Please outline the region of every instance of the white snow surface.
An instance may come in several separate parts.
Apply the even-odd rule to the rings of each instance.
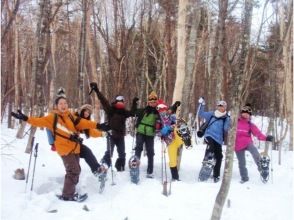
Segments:
[[[183,149],[181,168],[179,172],[181,181],[171,183],[171,195],[167,197],[162,194],[161,159],[161,144],[160,139],[156,138],[155,143],[154,172],[155,177],[152,179],[146,178],[147,157],[141,155],[140,180],[139,185],[131,184],[128,165],[124,172],[117,172],[114,167],[114,179],[115,185],[112,185],[111,173],[109,169],[105,190],[100,195],[98,181],[82,158],[80,163],[82,170],[77,188],[80,193],[87,192],[89,196],[87,200],[81,203],[73,202],[66,202],[58,200],[55,195],[61,193],[65,173],[62,161],[58,154],[50,150],[45,130],[38,129],[35,136],[35,143],[39,143],[39,149],[36,161],[33,189],[31,190],[33,168],[35,157],[32,155],[30,174],[27,185],[25,180],[16,180],[12,177],[16,168],[24,168],[27,175],[30,154],[24,153],[27,142],[28,134],[22,139],[15,139],[17,129],[7,129],[7,123],[1,123],[1,220],[32,220],[36,219],[49,220],[126,220],[206,220],[210,219],[216,197],[222,182],[213,183],[212,178],[206,182],[198,182],[198,176],[206,145],[202,144],[196,144],[193,133],[193,148],[189,150]],[[250,154],[246,154],[247,165],[250,181],[241,185],[236,155],[234,159],[233,173],[228,196],[222,214],[222,220],[293,220],[293,152],[283,149],[281,153],[282,163],[278,165],[278,151],[270,151],[271,165],[270,179],[267,184],[262,183],[255,164]],[[106,137],[85,139],[84,143],[91,148],[99,161],[104,154],[106,147]],[[126,144],[127,162],[132,154],[132,149],[134,141],[132,136],[127,135],[125,139]],[[264,143],[260,141],[260,153],[264,148]],[[223,160],[221,171],[221,179],[223,174],[224,164]],[[116,148],[113,158],[114,162],[117,157]],[[167,164],[167,174],[170,179],[170,172]],[[54,214],[47,211],[57,209]],[[223,146],[223,153],[225,156],[225,146]],[[89,211],[83,210],[86,205]],[[262,126],[265,133],[266,126]],[[256,147],[259,143],[255,140]],[[262,120],[256,120],[259,124]],[[30,128],[27,126],[26,131]]]

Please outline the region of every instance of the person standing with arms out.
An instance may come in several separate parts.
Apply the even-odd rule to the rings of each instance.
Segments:
[[[160,117],[158,112],[156,108],[157,106],[158,97],[153,90],[148,97],[148,103],[146,107],[141,109],[137,109],[136,113],[137,117],[136,130],[136,137],[135,156],[140,159],[141,158],[141,154],[143,150],[143,145],[145,144],[147,155],[148,162],[147,169],[147,178],[153,178],[153,174],[154,156],[155,155],[154,150],[154,138],[156,134],[156,130],[159,129],[160,123]]]
[[[259,130],[255,124],[251,122],[252,109],[249,103],[242,107],[240,115],[238,119],[235,146],[235,152],[238,160],[239,170],[241,178],[240,184],[249,181],[248,171],[246,167],[245,151],[247,151],[251,154],[258,169],[260,171],[259,165],[261,157],[257,149],[253,144],[252,135],[256,137],[259,140],[264,141],[268,141],[272,142],[274,139],[274,137],[270,135],[265,135]]]
[[[133,114],[135,104],[139,99],[134,97],[132,106],[131,111],[125,109],[124,97],[121,95],[116,95],[114,102],[110,103],[99,90],[96,83],[90,83],[91,90],[95,91],[96,94],[102,105],[105,112],[107,116],[107,121],[111,131],[111,135],[107,135],[109,146],[107,146],[107,150],[102,160],[104,162],[109,166],[111,165],[111,158],[113,155],[114,146],[117,146],[118,157],[115,163],[115,168],[116,166],[117,171],[124,171],[125,169],[126,154],[125,151],[125,142],[124,137],[126,133],[126,126],[125,124],[128,117],[134,116],[134,112]]]
[[[209,122],[204,134],[204,140],[206,144],[207,142],[207,147],[205,153],[204,160],[208,160],[207,156],[213,154],[216,162],[213,171],[213,179],[216,184],[220,179],[220,172],[222,161],[223,156],[222,151],[222,145],[224,141],[224,135],[228,132],[230,125],[230,118],[227,113],[226,108],[227,110],[227,103],[222,100],[217,102],[216,110],[207,112],[204,111],[205,105],[205,101],[201,96],[197,102],[201,105],[199,111],[199,116]]]
[[[67,100],[65,97],[57,97],[55,101],[56,110],[54,110],[46,116],[42,117],[29,117],[23,114],[19,109],[17,113],[11,111],[11,115],[16,118],[25,121],[33,126],[40,127],[44,127],[49,128],[53,133],[55,128],[53,128],[55,113],[58,116],[57,121],[55,134],[56,136],[54,143],[57,152],[61,157],[66,171],[62,193],[62,194],[59,198],[65,201],[80,201],[81,198],[79,194],[75,193],[76,186],[78,183],[81,170],[79,162],[80,157],[79,155],[80,153],[81,139],[78,135],[78,131],[86,129],[94,129],[100,127],[100,124],[98,123],[83,119],[76,121],[77,117],[69,111]]]

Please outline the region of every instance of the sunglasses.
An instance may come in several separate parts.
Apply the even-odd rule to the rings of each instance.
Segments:
[[[157,98],[149,98],[148,101],[157,101]]]

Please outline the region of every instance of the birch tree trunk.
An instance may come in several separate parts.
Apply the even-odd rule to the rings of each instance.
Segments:
[[[176,73],[176,77],[175,86],[173,94],[173,100],[172,102],[178,101],[182,101],[183,90],[184,82],[186,74],[186,39],[187,34],[186,31],[186,14],[189,1],[190,0],[179,0],[178,12],[177,33],[177,60]]]
[[[223,207],[227,198],[230,186],[231,179],[232,175],[233,163],[234,153],[235,139],[237,120],[238,114],[241,104],[241,99],[243,91],[246,74],[246,62],[248,59],[248,52],[251,28],[252,8],[253,10],[252,0],[245,0],[245,7],[244,7],[242,23],[244,28],[241,41],[241,56],[239,62],[239,71],[233,72],[232,77],[233,82],[234,82],[230,96],[232,109],[231,110],[231,122],[232,128],[229,134],[229,138],[226,152],[225,161],[224,173],[222,182],[221,187],[217,195],[212,213],[211,220],[220,220],[221,218]]]

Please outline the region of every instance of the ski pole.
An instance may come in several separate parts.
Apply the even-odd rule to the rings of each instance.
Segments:
[[[28,182],[30,170],[31,161],[33,148],[35,137],[32,137],[31,144],[30,154],[29,163],[27,171],[26,183],[25,187],[25,191],[26,193]]]
[[[36,163],[38,151],[38,147],[39,143],[38,142],[35,146],[34,155],[35,158],[34,163],[33,172],[31,186],[31,192],[33,190],[33,186],[35,173]]]
[[[272,185],[273,183],[273,164],[272,159],[273,161],[273,157],[272,150],[273,152],[273,147],[275,144],[275,140],[273,140],[271,148],[271,161],[270,159],[271,167],[271,175]]]
[[[200,103],[197,110],[196,114],[195,118],[196,117],[194,121],[194,132],[195,136],[194,134],[195,138],[195,143],[198,144],[198,143],[197,139],[198,141],[197,134],[197,128],[199,123],[198,122],[199,112],[202,105],[202,103]]]
[[[116,185],[114,181],[113,167],[112,164],[112,151],[111,147],[112,148],[110,140],[111,136],[110,137],[110,132],[107,132],[107,148],[109,148],[110,159],[110,163],[111,173],[112,181],[111,185],[114,186],[112,185]]]

